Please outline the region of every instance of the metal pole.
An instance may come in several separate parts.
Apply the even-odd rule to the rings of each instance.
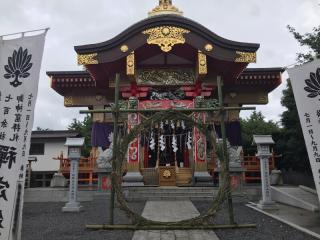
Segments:
[[[181,108],[175,109],[119,109],[118,112],[121,113],[147,113],[162,112],[166,112],[174,110],[174,111],[181,112],[191,113],[192,112],[212,112],[216,111],[217,112],[222,110],[226,111],[241,110],[256,110],[256,108],[254,107],[218,107],[216,108],[199,108],[179,109]],[[107,109],[87,110],[80,110],[80,114],[97,113],[112,113],[115,111],[114,110],[110,108],[105,108]]]
[[[229,163],[229,156],[227,146],[227,141],[225,123],[225,110],[223,110],[224,105],[223,98],[222,85],[223,83],[220,75],[217,78],[218,91],[219,103],[221,109],[219,113],[220,117],[221,133],[223,141],[223,155],[226,169],[225,174],[227,175],[228,187],[228,193],[227,197],[228,201],[229,223],[231,224],[235,224],[232,197],[231,189],[230,184]]]
[[[31,172],[32,170],[31,165],[31,161],[27,161],[29,162],[28,169],[28,177],[27,188],[30,188],[31,186]]]
[[[112,165],[111,184],[111,188],[110,207],[110,225],[114,225],[114,211],[115,193],[114,184],[115,178],[114,174],[116,171],[116,165],[115,161],[118,161],[117,157],[116,152],[117,154],[118,140],[118,128],[119,108],[119,90],[120,74],[116,74],[115,89],[115,104],[113,114],[114,124],[113,143],[113,158]]]

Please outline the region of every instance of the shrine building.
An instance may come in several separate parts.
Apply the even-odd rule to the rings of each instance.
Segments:
[[[198,23],[183,16],[182,12],[172,4],[172,0],[160,0],[159,5],[152,10],[147,18],[131,26],[115,37],[104,42],[79,46],[75,46],[79,65],[84,67],[85,71],[64,71],[46,72],[51,80],[51,87],[64,98],[64,106],[69,107],[86,107],[91,110],[100,110],[112,106],[115,96],[115,74],[120,73],[120,102],[122,108],[147,109],[166,109],[208,107],[214,107],[217,103],[217,77],[223,79],[223,100],[226,107],[240,107],[244,105],[268,104],[268,94],[281,84],[282,68],[247,68],[249,64],[256,62],[259,44],[231,41],[220,36]],[[150,127],[150,134],[137,137],[128,147],[127,162],[125,167],[126,176],[133,176],[128,181],[141,181],[146,185],[189,185],[194,176],[208,176],[214,172],[217,165],[216,157],[205,138],[197,129],[186,126],[183,121],[165,121]],[[112,113],[93,113],[92,154],[93,158],[99,158],[97,148],[108,148],[110,143],[108,135],[113,129]],[[227,137],[232,147],[241,148],[241,131],[238,111],[229,111],[226,116]],[[127,132],[150,116],[142,113],[128,113],[120,116],[122,126]],[[217,137],[221,137],[220,121],[214,113],[194,113],[194,118],[210,125]]]

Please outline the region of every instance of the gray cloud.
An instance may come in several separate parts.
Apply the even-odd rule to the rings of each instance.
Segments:
[[[0,9],[4,10],[0,18],[0,35],[15,32],[47,27],[51,28],[47,36],[42,66],[35,120],[34,126],[53,129],[64,129],[74,118],[83,119],[78,113],[79,109],[63,108],[63,99],[50,88],[48,79],[44,72],[55,70],[76,70],[81,69],[76,63],[76,55],[73,49],[74,45],[93,43],[108,40],[136,22],[146,17],[148,12],[157,4],[158,0],[120,0],[116,1],[108,0],[31,0],[0,0]],[[261,47],[258,53],[258,63],[250,66],[257,67],[286,66],[295,62],[296,53],[302,50],[286,28],[287,23],[293,26],[300,32],[310,32],[314,26],[318,25],[320,21],[318,0],[272,0],[268,1],[252,0],[226,0],[222,1],[204,0],[174,0],[175,5],[183,11],[185,16],[199,22],[219,35],[232,40],[261,43]],[[279,116],[283,111],[280,102],[284,83],[269,95],[269,105],[256,107],[269,119],[279,121]],[[248,117],[248,112],[240,114]],[[287,76],[284,74],[284,82]]]

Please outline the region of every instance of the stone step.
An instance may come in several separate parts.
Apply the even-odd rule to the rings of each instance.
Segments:
[[[130,187],[128,188],[123,188],[124,195],[128,201],[141,200],[177,200],[181,199],[194,200],[209,200],[213,199],[218,192],[218,187],[213,188],[205,187]],[[259,188],[253,187],[247,189],[243,192],[233,192],[233,196],[236,198],[242,199],[244,198],[252,200],[257,200],[256,198],[258,197],[257,192],[260,192]]]
[[[297,207],[311,211],[319,211],[319,200],[317,195],[309,191],[306,191],[306,189],[299,187],[271,187],[272,195],[272,199],[275,201],[289,205],[296,207]]]
[[[190,195],[190,194],[194,195],[201,194],[211,194],[211,195],[217,192],[212,191],[204,192],[185,192],[181,191],[173,192],[167,191],[169,192],[161,191],[142,191],[138,192],[138,191],[136,192],[128,191],[129,194],[150,194],[148,195],[153,194],[166,194],[170,195],[171,194],[185,194]]]

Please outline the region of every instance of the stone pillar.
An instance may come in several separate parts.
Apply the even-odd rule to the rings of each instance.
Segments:
[[[111,190],[111,175],[112,169],[110,168],[107,168],[103,169],[96,169],[95,172],[96,173],[98,174],[98,191],[101,192],[105,192]]]
[[[260,160],[261,179],[262,191],[262,200],[259,201],[258,207],[262,209],[275,209],[275,202],[272,201],[271,192],[270,182],[269,169],[269,159],[270,155],[260,155],[262,156],[257,155],[257,156]]]
[[[272,155],[270,149],[270,145],[275,143],[274,142],[271,136],[272,135],[254,135],[253,138],[255,144],[256,142],[258,151],[257,156],[260,160],[261,177],[262,191],[262,200],[259,201],[258,207],[262,209],[277,209],[277,208],[276,204],[272,201],[271,192],[270,182],[269,169],[269,159]]]
[[[70,169],[70,174],[69,193],[69,200],[66,204],[62,209],[63,212],[79,212],[81,209],[80,203],[78,202],[77,202],[78,182],[78,169],[79,161],[80,159],[73,158],[72,160],[71,158]]]

